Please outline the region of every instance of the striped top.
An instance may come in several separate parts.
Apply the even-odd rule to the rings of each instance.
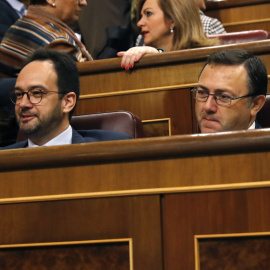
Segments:
[[[84,61],[82,54],[75,42],[73,38],[69,36],[66,32],[49,22],[45,22],[27,15],[19,19],[16,23],[11,26],[5,35],[0,45],[0,77],[16,77],[23,66],[25,60],[29,56],[36,50],[41,47],[58,50],[69,54],[75,57],[79,61]]]

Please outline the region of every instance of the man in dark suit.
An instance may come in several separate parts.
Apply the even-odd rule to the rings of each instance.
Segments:
[[[11,93],[11,99],[15,105],[15,112],[17,121],[21,132],[27,136],[28,140],[2,148],[3,149],[9,149],[27,147],[46,146],[78,143],[111,140],[118,140],[132,138],[128,135],[120,132],[95,130],[78,132],[71,128],[70,123],[70,119],[75,109],[80,92],[79,87],[79,76],[76,63],[69,55],[52,50],[40,49],[35,52],[29,60],[27,65],[22,69],[18,76],[14,90]]]
[[[118,51],[126,50],[134,45],[134,34],[131,25],[131,4],[136,0],[91,0],[83,10],[79,17],[79,26],[82,36],[83,41],[88,51],[90,52],[94,59],[102,59],[116,57]]]
[[[16,5],[17,10],[12,7],[11,2],[10,4],[8,0],[1,0],[0,3],[0,43],[8,28],[12,25],[20,18],[20,16],[24,15],[24,12],[26,7],[23,2],[25,2],[25,0],[13,0],[13,4]]]
[[[256,121],[256,116],[265,103],[267,90],[268,79],[266,66],[261,59],[244,50],[221,50],[210,55],[200,74],[198,84],[192,91],[194,97],[196,101],[195,106],[195,112],[198,124],[201,132],[206,133],[228,131],[261,128]]]

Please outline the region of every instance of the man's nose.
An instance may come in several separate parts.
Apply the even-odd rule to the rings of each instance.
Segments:
[[[215,112],[217,109],[218,104],[217,104],[214,96],[210,95],[209,96],[206,102],[204,102],[204,106],[203,107],[205,111],[211,111]]]
[[[18,102],[17,100],[17,105],[19,105],[21,107],[28,107],[32,106],[32,103],[30,102],[26,93],[25,92],[23,96]]]

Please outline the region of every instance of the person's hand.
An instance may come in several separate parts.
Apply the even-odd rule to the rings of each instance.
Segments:
[[[159,53],[159,51],[155,48],[148,46],[136,46],[138,47],[133,47],[126,51],[121,51],[116,54],[120,57],[122,57],[121,66],[124,69],[129,70],[129,69],[134,67],[135,62],[138,62],[141,57],[146,54],[153,53]]]

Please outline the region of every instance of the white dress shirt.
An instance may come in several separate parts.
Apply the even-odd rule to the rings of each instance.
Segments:
[[[69,126],[65,131],[64,131],[56,137],[49,141],[43,145],[41,146],[50,146],[63,145],[67,145],[72,143],[72,129],[70,125]],[[28,147],[38,147],[39,145],[34,144],[29,138],[28,140]]]
[[[255,129],[255,120],[253,123],[248,129],[251,129],[249,130]]]

